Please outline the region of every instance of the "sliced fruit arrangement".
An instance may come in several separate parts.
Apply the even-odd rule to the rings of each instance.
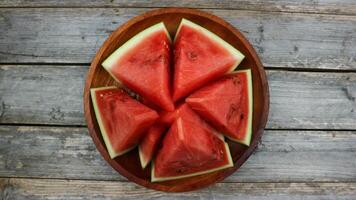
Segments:
[[[144,170],[149,163],[152,159],[154,155],[157,150],[162,134],[163,135],[167,128],[168,127],[160,123],[155,123],[157,124],[152,125],[149,129],[145,136],[143,138],[138,147],[139,156],[140,160],[141,166]]]
[[[111,158],[124,154],[136,146],[141,138],[143,133],[160,117],[157,112],[140,103],[131,97],[123,90],[115,87],[103,87],[99,88],[91,89],[91,95],[94,109],[101,132],[108,151]]]
[[[226,75],[221,79],[202,88],[191,95],[185,100],[190,106],[194,110],[205,119],[210,122],[220,131],[232,140],[236,141],[249,146],[252,133],[251,127],[252,123],[252,104],[253,106],[251,70],[242,70]]]
[[[228,145],[222,140],[224,139],[218,137],[212,128],[208,129],[206,124],[201,120],[195,120],[195,117],[179,117],[173,124],[162,142],[162,147],[158,153],[152,166],[151,181],[153,182],[184,178],[208,173],[234,166],[233,164]]]
[[[170,65],[170,53],[171,39],[163,23],[159,23],[150,27],[139,33],[129,40],[110,55],[102,64],[102,65],[115,80],[123,84],[140,95],[163,109],[170,111],[174,110],[174,106],[170,94],[170,81],[169,77]]]
[[[173,100],[175,101],[185,96],[212,80],[216,79],[221,76],[234,70],[244,58],[244,55],[232,46],[216,35],[208,30],[190,21],[183,19],[176,34],[174,42],[174,69],[173,92]]]
[[[247,70],[233,71],[245,57],[238,50],[210,31],[186,19],[182,19],[172,44],[169,33],[162,22],[143,30],[117,49],[101,64],[116,81],[139,95],[139,101],[129,96],[124,90],[115,87],[91,88],[91,95],[96,116],[105,143],[111,158],[121,155],[138,145],[138,155],[143,169],[151,164],[151,181],[155,182],[179,179],[208,173],[234,166],[228,145],[224,140],[224,135],[232,140],[248,146],[252,136],[252,107],[253,101],[251,71]],[[174,53],[174,59],[170,58]]]

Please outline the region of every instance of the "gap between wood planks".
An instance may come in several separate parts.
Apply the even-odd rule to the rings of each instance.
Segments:
[[[223,10],[232,11],[251,11],[255,12],[276,13],[282,13],[297,14],[318,15],[340,16],[356,16],[356,13],[335,13],[315,11],[303,11],[281,10],[270,10],[254,9],[232,8],[207,7],[191,7],[187,6],[189,7],[183,7],[186,8],[196,9],[203,10],[216,10],[225,11]],[[7,6],[0,6],[0,9],[25,9],[32,8],[37,9],[35,8],[54,9],[105,9],[118,8],[123,9],[127,8],[132,9],[150,9],[173,8],[171,7],[160,7],[156,6],[152,7],[144,6]]]

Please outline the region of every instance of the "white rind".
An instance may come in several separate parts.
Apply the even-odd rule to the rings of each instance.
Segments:
[[[179,176],[165,177],[159,178],[161,177],[156,177],[154,171],[154,162],[152,162],[151,173],[151,182],[158,182],[172,180],[186,178],[205,174],[210,173],[224,169],[231,167],[233,167],[233,162],[228,144],[225,141],[224,143],[225,147],[227,155],[228,155],[228,162],[226,165],[216,168],[199,172],[194,173],[186,175]]]
[[[216,132],[216,131],[214,128],[214,130],[216,133],[216,136],[221,140],[225,142],[225,138],[224,138],[223,134]]]
[[[120,57],[130,50],[130,49],[134,47],[146,37],[157,31],[164,30],[168,37],[171,42],[171,38],[163,22],[159,23],[147,28],[141,32],[137,34],[112,53],[102,64],[103,67],[112,75],[110,72],[112,67],[113,67],[115,62],[120,59]]]
[[[231,45],[215,34],[207,29],[184,18],[183,18],[177,30],[174,40],[175,43],[177,36],[179,33],[183,25],[190,26],[188,27],[193,28],[198,31],[215,41],[221,45],[231,53],[237,60],[227,73],[231,72],[236,69],[236,68],[241,62],[245,57],[242,53]]]
[[[248,146],[250,145],[252,134],[252,126],[253,108],[253,93],[252,80],[251,69],[247,69],[243,70],[240,70],[232,72],[235,74],[240,73],[247,73],[248,90],[249,106],[248,121],[247,130],[245,134],[247,137],[246,136],[244,140],[237,140],[230,137],[227,137],[231,140],[245,145]]]
[[[97,101],[95,93],[98,91],[106,90],[111,89],[118,88],[114,86],[107,86],[109,87],[93,88],[90,89],[92,101],[93,101],[93,105],[95,113],[99,126],[103,139],[109,154],[111,159],[124,154],[133,149],[135,146],[129,148],[119,152],[115,152],[108,137],[107,132],[103,123],[100,111],[97,105]]]
[[[141,149],[140,144],[138,147],[139,157],[142,169],[145,169],[149,162],[149,161],[144,158],[144,155]]]

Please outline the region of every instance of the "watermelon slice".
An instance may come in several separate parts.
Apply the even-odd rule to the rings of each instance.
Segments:
[[[152,166],[151,177],[151,181],[154,182],[185,178],[188,177],[204,174],[220,170],[233,166],[233,164],[229,148],[222,138],[217,137],[212,128],[208,129],[201,119],[195,122],[193,118],[184,118],[180,117],[175,121],[166,135],[162,143],[162,147],[158,153]]]
[[[252,92],[252,87],[251,70],[241,70],[228,75],[221,79],[202,88],[186,98],[186,101],[190,106],[194,110],[205,119],[213,124],[217,130],[221,131],[230,139],[249,146],[251,140],[252,130],[252,107],[253,103]]]
[[[139,151],[139,156],[142,168],[144,169],[151,160],[157,149],[161,138],[166,129],[166,126],[162,124],[158,123],[157,123],[150,127],[150,128],[139,145],[138,149]]]
[[[187,104],[183,103],[178,105],[174,111],[159,111],[159,118],[155,124],[149,129],[146,135],[139,145],[139,155],[142,168],[145,168],[152,158],[156,150],[162,136],[166,129],[171,126],[176,119],[180,116],[183,116],[187,118],[194,117],[200,119],[199,117]],[[150,107],[152,104],[144,99],[142,102]]]
[[[101,88],[95,88],[91,89],[91,94],[93,105],[98,123],[105,143],[108,151],[111,158],[124,154],[136,146],[144,133],[159,117],[157,112],[145,106],[129,96],[126,92],[121,89],[114,87],[103,87]]]
[[[216,79],[221,76],[234,70],[244,58],[244,55],[232,46],[216,35],[208,30],[192,22],[185,19],[182,19],[174,40],[174,69],[173,92],[173,100],[176,101],[192,92],[212,80]]]
[[[163,109],[170,111],[174,110],[174,105],[171,98],[170,89],[170,77],[169,73],[170,69],[170,50],[171,40],[167,30],[162,22],[148,28],[136,35],[120,47],[105,60],[102,65],[111,75],[115,80],[123,84],[140,95]]]

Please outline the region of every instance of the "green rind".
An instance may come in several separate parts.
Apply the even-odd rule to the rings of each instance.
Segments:
[[[228,144],[225,141],[224,143],[225,147],[227,155],[228,155],[228,163],[225,165],[212,169],[194,173],[181,176],[164,177],[160,178],[161,177],[156,177],[154,171],[154,163],[152,160],[151,173],[151,182],[160,182],[164,181],[180,179],[195,176],[201,175],[214,172],[225,169],[231,167],[233,167],[233,162]]]
[[[163,22],[154,25],[150,27],[149,27],[137,34],[117,49],[102,63],[102,65],[110,74],[111,76],[110,70],[114,63],[123,55],[127,52],[133,47],[143,40],[148,36],[155,32],[160,30],[164,30],[167,35],[167,36],[171,42],[171,38]]]
[[[105,90],[116,88],[118,88],[114,86],[107,86],[109,87],[93,88],[90,89],[92,101],[93,101],[93,105],[97,121],[98,121],[99,127],[105,144],[109,154],[110,158],[112,159],[116,157],[124,154],[133,149],[135,146],[129,148],[119,152],[115,152],[108,137],[107,132],[104,125],[100,112],[100,111],[97,105],[97,101],[96,97],[95,92]]]
[[[251,141],[252,133],[252,126],[253,108],[253,93],[252,80],[251,69],[246,69],[244,70],[240,70],[232,72],[235,73],[247,73],[248,90],[249,106],[248,121],[247,130],[245,134],[247,137],[244,138],[244,140],[239,140],[226,136],[228,138],[233,141],[249,146]]]
[[[140,162],[142,169],[145,169],[148,164],[150,161],[144,158],[145,157],[140,147],[140,146],[139,144],[138,149]]]
[[[220,44],[224,47],[233,55],[234,55],[237,60],[227,73],[229,73],[235,70],[236,68],[241,62],[245,57],[242,53],[231,45],[215,34],[207,29],[184,18],[182,18],[181,22],[177,30],[177,32],[175,36],[173,41],[175,42],[176,40],[176,38],[180,31],[182,26],[185,25],[186,25],[197,30],[198,31],[206,35],[213,40]]]

